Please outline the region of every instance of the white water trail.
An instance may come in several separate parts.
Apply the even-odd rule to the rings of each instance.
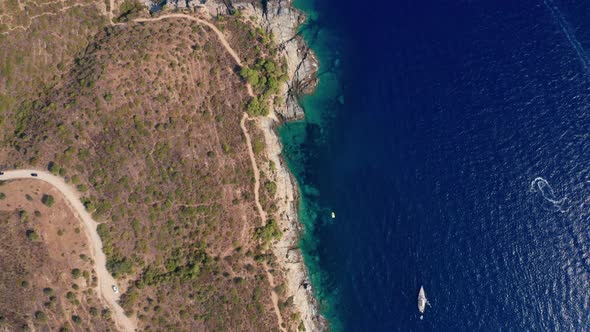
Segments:
[[[551,14],[553,18],[557,23],[572,47],[575,51],[584,68],[586,73],[590,75],[590,60],[587,55],[583,47],[575,35],[566,19],[561,12],[558,6],[554,2],[553,0],[543,0],[544,4]]]
[[[568,211],[564,206],[567,201],[567,196],[560,199],[556,197],[553,189],[548,182],[548,181],[541,177],[536,177],[531,183],[530,187],[530,191],[538,193],[547,201],[553,204],[554,207],[561,212],[564,213]]]

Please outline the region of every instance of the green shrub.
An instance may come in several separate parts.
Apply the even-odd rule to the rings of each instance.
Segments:
[[[255,87],[259,84],[260,76],[260,75],[257,70],[248,68],[249,67],[243,67],[240,71],[240,76],[245,79],[248,83]]]
[[[127,22],[138,16],[138,14],[143,10],[143,5],[139,1],[135,0],[125,0],[121,5],[119,9],[120,13],[119,17],[114,19],[115,22]]]
[[[264,141],[260,138],[256,137],[253,139],[252,146],[253,152],[258,155],[259,154],[264,151],[265,145]]]
[[[133,271],[133,267],[132,262],[123,257],[124,258],[118,257],[114,257],[112,258],[108,258],[106,266],[109,271],[115,277],[116,277],[132,273]]]
[[[34,317],[35,315],[35,319],[41,321],[45,321],[46,319],[47,318],[45,313],[41,311],[36,311]]]
[[[52,195],[44,194],[41,200],[43,204],[49,207],[51,207],[54,205],[55,201],[53,196]]]
[[[40,237],[39,236],[34,230],[27,230],[26,233],[27,238],[32,241],[36,241],[39,240]]]
[[[18,210],[19,218],[22,222],[27,222],[29,216],[27,211],[23,210]]]
[[[250,100],[250,101],[247,106],[247,110],[249,115],[252,116],[267,116],[270,112],[268,107],[267,102],[264,98],[259,97],[255,97]]]
[[[263,243],[267,244],[274,239],[275,240],[279,240],[282,236],[282,232],[280,229],[278,224],[271,218],[264,226],[256,228],[255,235],[257,239],[263,241]]]
[[[76,315],[72,315],[72,322],[73,320],[76,324],[80,324],[82,321],[80,317]]]
[[[275,195],[277,190],[277,186],[275,182],[270,181],[266,181],[264,184],[265,188],[271,197],[275,197],[273,196]]]
[[[48,165],[48,169],[52,174],[57,175],[59,174],[61,168],[55,163],[54,162],[50,162]]]

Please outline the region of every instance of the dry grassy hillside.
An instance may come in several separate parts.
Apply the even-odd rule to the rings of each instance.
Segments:
[[[270,37],[263,31],[253,29],[245,16],[219,16],[215,22],[246,66],[240,69],[210,28],[187,19],[175,18],[135,24],[131,18],[142,15],[130,1],[65,0],[61,1],[11,0],[0,3],[0,168],[7,169],[30,167],[49,170],[63,177],[84,194],[83,203],[101,225],[97,228],[103,241],[109,269],[121,284],[123,308],[137,321],[140,330],[222,331],[268,331],[279,327],[272,303],[268,271],[272,273],[285,326],[297,328],[299,319],[285,293],[285,284],[267,245],[281,234],[274,221],[276,185],[268,178],[272,168],[265,156],[263,136],[251,120],[247,125],[261,173],[260,201],[270,220],[260,220],[254,201],[254,175],[240,123],[244,111],[253,115],[266,114],[270,104],[284,102],[274,97],[279,83],[286,78]],[[90,308],[91,294],[75,293],[76,298],[54,305],[48,321],[33,320],[47,294],[39,295],[39,283],[34,290],[0,297],[0,317],[13,328],[31,324],[42,329],[59,329],[61,325],[101,330],[109,329],[112,323],[96,322]],[[58,270],[34,269],[55,257],[45,244],[56,237],[41,236],[45,242],[29,241],[19,211],[5,206],[0,225],[4,231],[4,260],[0,259],[0,268],[19,272],[1,280],[6,288],[21,281],[21,272],[37,281]],[[23,268],[7,257],[12,247],[33,258]],[[60,283],[51,286],[53,293],[66,296],[72,286]],[[24,310],[17,316],[8,309],[9,300],[21,303]],[[257,98],[248,97],[245,83],[249,81]],[[72,322],[72,309],[84,324]],[[75,240],[61,236],[56,239],[65,244]],[[108,20],[111,9],[114,22],[124,23],[112,26]],[[67,234],[74,235],[71,224]]]
[[[26,180],[0,184],[0,263],[2,270],[0,279],[0,330],[15,331],[32,329],[41,331],[76,330],[86,329],[106,331],[113,328],[109,310],[100,302],[92,288],[95,282],[95,273],[92,268],[87,239],[80,229],[80,224],[61,197],[51,186],[38,181]],[[41,202],[45,196],[45,205]]]
[[[75,57],[88,43],[88,39],[96,33],[106,22],[96,1],[82,0],[69,0],[49,2],[40,1],[8,0],[0,2],[0,123],[3,129],[10,128],[11,116],[22,101],[26,99],[33,99],[60,81],[62,75],[73,63]],[[4,129],[0,134],[12,134]]]
[[[243,112],[253,109],[244,83],[255,75],[268,77],[254,85],[255,91],[270,101],[277,80],[283,79],[273,63],[258,60],[275,52],[264,34],[250,29],[235,17],[218,23],[234,43],[237,51],[249,54],[246,63],[262,74],[244,73],[224,49],[210,28],[188,20],[179,19],[101,27],[105,19],[95,19],[96,28],[81,28],[79,35],[69,37],[65,31],[50,32],[40,26],[39,37],[51,39],[49,59],[41,63],[36,54],[25,54],[19,61],[17,45],[23,45],[35,38],[31,33],[19,35],[18,28],[0,38],[0,57],[12,61],[0,79],[0,109],[4,115],[4,136],[0,164],[7,168],[32,167],[49,170],[64,177],[85,194],[84,203],[98,221],[109,270],[120,280],[123,292],[122,303],[129,315],[137,317],[140,330],[269,330],[278,325],[270,300],[270,287],[263,267],[274,259],[265,246],[279,231],[272,225],[262,229],[254,203],[253,174],[240,122]],[[272,184],[264,177],[262,198],[265,208],[272,212]],[[280,299],[282,313],[291,314],[287,299]],[[252,128],[260,152],[260,134]],[[65,16],[64,23],[79,16]],[[35,73],[29,79],[25,73]]]

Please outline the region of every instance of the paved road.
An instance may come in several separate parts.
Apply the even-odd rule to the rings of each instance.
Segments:
[[[102,242],[96,230],[97,224],[86,210],[80,199],[80,195],[77,190],[60,178],[48,172],[36,170],[14,170],[12,171],[5,171],[4,175],[0,175],[0,180],[8,180],[29,179],[40,180],[50,184],[62,193],[67,203],[75,212],[84,226],[85,232],[91,243],[90,249],[95,264],[94,268],[96,272],[98,286],[96,290],[100,298],[104,299],[111,310],[113,314],[112,316],[118,328],[123,331],[135,331],[135,323],[126,316],[122,307],[118,304],[119,294],[115,294],[112,289],[112,285],[117,284],[106,268],[106,257],[102,249]],[[38,177],[33,177],[30,173],[37,173]]]

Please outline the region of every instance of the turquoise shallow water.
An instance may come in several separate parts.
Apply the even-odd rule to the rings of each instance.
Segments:
[[[332,330],[339,330],[340,322],[336,308],[338,292],[323,269],[319,252],[321,248],[321,231],[332,223],[330,207],[324,202],[320,191],[324,151],[330,148],[329,140],[332,124],[343,102],[340,86],[339,67],[340,40],[335,33],[322,25],[321,16],[316,10],[314,0],[299,0],[294,3],[295,7],[306,13],[308,19],[306,23],[300,27],[300,33],[316,55],[320,64],[318,75],[319,83],[313,94],[301,96],[300,103],[304,109],[306,116],[304,120],[284,124],[279,130],[279,135],[284,147],[284,155],[291,172],[296,178],[300,194],[299,219],[304,226],[305,232],[301,238],[300,243],[312,286],[320,305],[322,314],[330,323]]]

